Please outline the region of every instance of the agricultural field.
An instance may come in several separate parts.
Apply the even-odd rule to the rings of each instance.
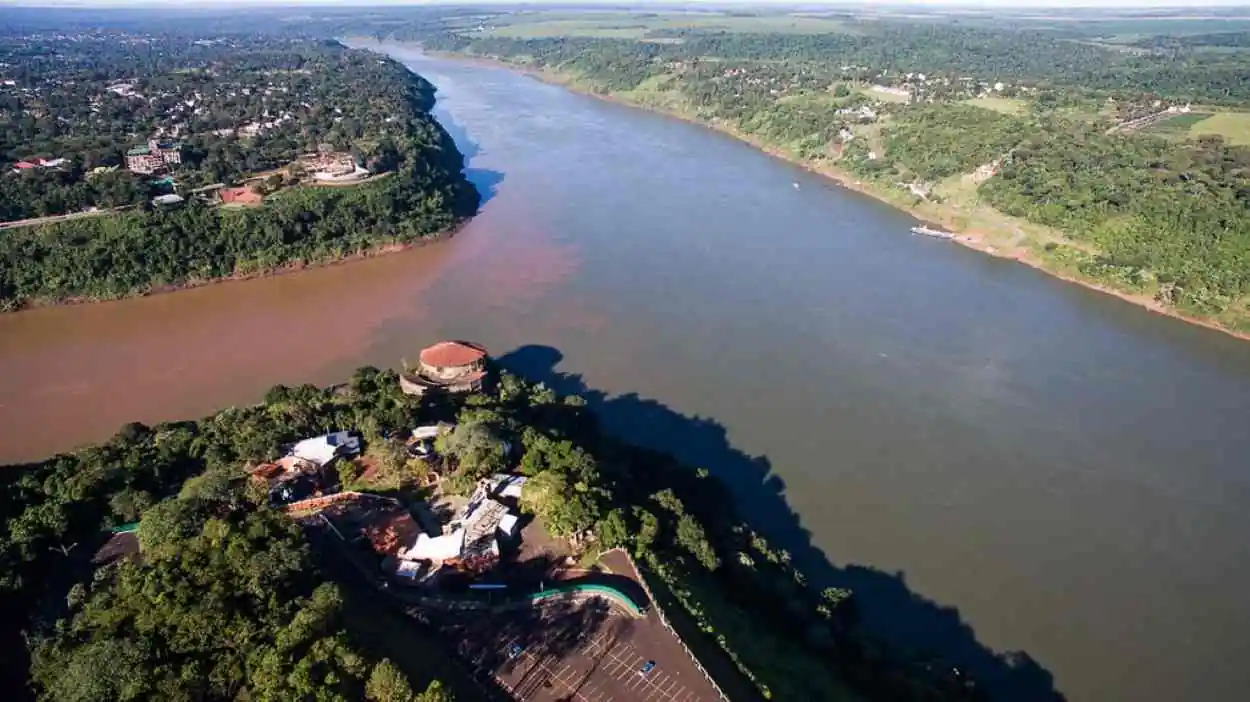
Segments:
[[[1223,137],[1226,143],[1236,145],[1250,145],[1250,113],[1242,112],[1219,112],[1191,125],[1189,129],[1190,136],[1195,137],[1210,134],[1217,134]]]
[[[566,36],[641,39],[656,31],[705,30],[733,32],[787,33],[796,34],[845,33],[852,31],[845,23],[828,18],[785,15],[734,16],[717,13],[529,13],[494,19],[486,33],[495,36],[515,38],[532,38]]]
[[[1181,114],[1159,122],[1144,129],[1143,133],[1159,136],[1182,139],[1188,139],[1191,135],[1191,130],[1198,124],[1213,116],[1211,112],[1193,112],[1188,114]]]

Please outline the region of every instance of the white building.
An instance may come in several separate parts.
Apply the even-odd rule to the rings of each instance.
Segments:
[[[401,560],[423,560],[438,564],[460,558],[463,551],[466,533],[465,529],[461,528],[437,537],[431,537],[423,533],[419,535],[413,546],[406,551],[400,552],[399,556]]]
[[[352,455],[360,452],[360,443],[359,439],[344,431],[307,439],[298,442],[291,448],[290,455],[309,461],[320,467],[327,464],[339,456]]]

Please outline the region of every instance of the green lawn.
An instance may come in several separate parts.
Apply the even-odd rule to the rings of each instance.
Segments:
[[[1237,145],[1250,145],[1250,113],[1238,112],[1220,112],[1198,121],[1190,126],[1189,131],[1190,136],[1196,137],[1209,134],[1217,134],[1223,136],[1227,143]]]
[[[968,104],[1012,116],[1020,115],[1027,111],[1028,107],[1028,103],[1024,100],[1015,98],[1011,98],[987,96],[964,101]]]

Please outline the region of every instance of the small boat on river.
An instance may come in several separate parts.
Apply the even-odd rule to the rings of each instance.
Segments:
[[[949,232],[933,229],[923,225],[910,228],[912,234],[929,236],[942,239],[953,239],[955,235]]]

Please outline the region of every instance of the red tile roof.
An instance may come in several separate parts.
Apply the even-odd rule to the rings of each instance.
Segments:
[[[229,203],[252,204],[260,202],[263,198],[249,187],[238,187],[234,188],[223,188],[217,193],[223,203]]]
[[[25,161],[20,161],[14,164],[14,169],[20,169],[24,170],[38,167],[38,164]]]
[[[375,552],[384,555],[393,554],[399,550],[410,547],[417,540],[420,530],[416,523],[408,513],[398,510],[392,510],[383,515],[376,521],[365,526],[363,530]]]
[[[484,358],[487,354],[486,350],[481,347],[471,343],[462,341],[443,341],[421,350],[420,358],[421,364],[440,368],[468,366]]]

